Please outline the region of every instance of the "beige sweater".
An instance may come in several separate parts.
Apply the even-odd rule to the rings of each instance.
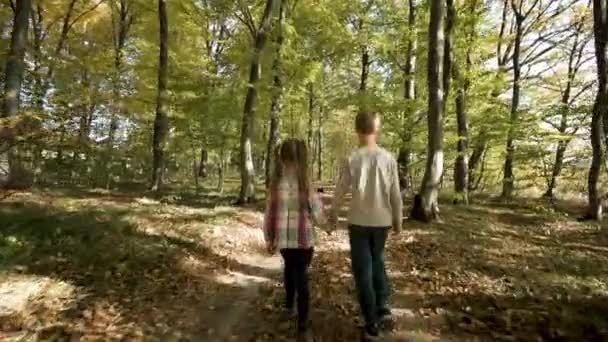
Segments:
[[[402,220],[402,200],[399,187],[398,168],[395,158],[387,151],[379,147],[362,147],[351,153],[342,166],[337,182],[332,209],[330,213],[335,221],[342,206],[344,197],[348,193],[352,193],[352,198],[348,214],[348,220],[349,224],[368,227],[386,227],[401,228]]]

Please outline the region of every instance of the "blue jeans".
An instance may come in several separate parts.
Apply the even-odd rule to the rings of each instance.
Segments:
[[[354,277],[357,290],[360,307],[367,326],[373,325],[377,323],[381,315],[390,314],[390,310],[387,302],[390,290],[385,268],[384,255],[385,244],[388,234],[389,228],[373,227],[364,227],[352,225],[349,228],[349,236],[351,251],[351,256],[352,270]]]

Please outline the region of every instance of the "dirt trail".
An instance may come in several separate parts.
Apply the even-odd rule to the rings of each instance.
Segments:
[[[276,256],[272,257],[256,253],[249,252],[234,256],[236,261],[242,265],[261,268],[261,275],[253,275],[234,270],[227,270],[226,274],[218,276],[217,280],[223,284],[231,286],[232,290],[219,294],[208,309],[212,310],[211,319],[202,323],[208,328],[199,337],[206,341],[240,341],[254,338],[258,330],[267,322],[263,322],[263,317],[252,315],[258,311],[262,299],[263,289],[274,286],[281,273],[281,260]]]
[[[260,208],[236,208],[207,201],[187,202],[177,197],[171,204],[144,198],[88,194],[20,193],[0,203],[0,300],[0,340],[5,341],[256,341],[292,341],[296,327],[280,318],[284,294],[281,284],[281,257],[264,254]],[[426,226],[407,221],[403,234],[388,238],[386,258],[392,290],[391,301],[399,329],[391,341],[484,341],[607,340],[608,286],[604,278],[608,271],[608,237],[597,227],[583,224],[534,202],[508,206],[493,202],[465,207],[443,206],[444,222]],[[360,319],[351,272],[347,233],[342,230],[330,236],[320,233],[311,268],[311,318],[317,342],[358,341]]]

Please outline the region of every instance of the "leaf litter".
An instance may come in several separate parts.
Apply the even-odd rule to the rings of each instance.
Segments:
[[[26,279],[35,291],[0,292],[2,303],[18,302],[0,313],[0,340],[86,341],[103,340],[145,341],[287,341],[293,338],[294,323],[280,320],[283,295],[280,258],[265,256],[260,228],[262,215],[258,208],[199,207],[140,198],[118,198],[109,193],[102,196],[74,197],[49,192],[15,194],[0,204],[0,225],[8,228],[0,232],[2,288],[17,288]],[[608,248],[603,231],[550,211],[512,207],[496,207],[491,202],[465,208],[445,205],[442,209],[443,222],[429,225],[406,222],[404,233],[390,237],[387,247],[387,267],[393,290],[391,299],[397,324],[392,341],[449,341],[488,340],[509,341],[600,340],[608,338],[607,294]],[[347,231],[338,231],[331,235],[320,234],[310,274],[311,278],[313,328],[318,341],[357,341],[361,322],[350,267]]]

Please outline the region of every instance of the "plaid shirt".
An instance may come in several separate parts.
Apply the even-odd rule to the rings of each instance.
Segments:
[[[320,223],[325,220],[323,212],[323,206],[319,196],[315,195],[308,196],[304,201],[300,201],[302,196],[299,191],[297,180],[290,177],[286,177],[281,180],[277,186],[272,187],[268,198],[266,211],[264,221],[264,231],[266,243],[270,243],[278,249],[308,249],[313,247],[315,242],[316,237],[313,222]]]

